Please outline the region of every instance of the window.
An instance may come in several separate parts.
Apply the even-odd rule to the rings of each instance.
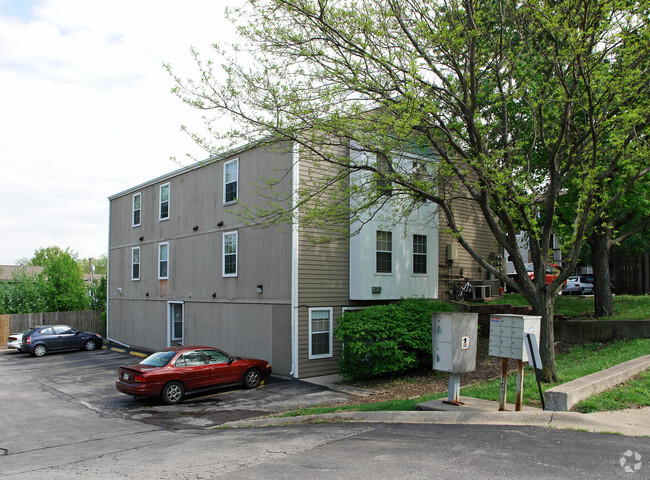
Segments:
[[[309,308],[309,358],[314,359],[332,357],[332,326],[333,308]]]
[[[223,277],[233,276],[237,276],[237,264],[238,242],[238,232],[229,232],[223,234]]]
[[[387,155],[381,153],[377,155],[377,169],[380,174],[377,175],[376,185],[378,190],[380,194],[385,195],[391,195],[392,193],[391,181],[379,175],[382,174],[390,176],[392,172],[392,168],[390,164],[390,161]]]
[[[184,321],[184,304],[180,302],[168,302],[168,322],[169,320],[168,333],[169,337],[168,346],[170,346],[171,342],[178,342],[183,345]]]
[[[165,220],[169,218],[170,188],[170,184],[168,183],[160,186],[160,195],[159,220]]]
[[[159,254],[158,258],[159,268],[159,276],[158,274],[159,279],[165,279],[169,278],[169,243],[160,243],[159,246]]]
[[[207,364],[226,364],[230,362],[231,358],[223,352],[216,350],[202,350],[203,354],[207,357]]]
[[[224,203],[230,203],[236,201],[238,197],[238,159],[234,159],[224,164]]]
[[[376,242],[376,273],[392,273],[392,232],[377,231]]]
[[[133,247],[132,250],[132,280],[140,280],[140,247]]]
[[[133,195],[133,218],[132,227],[141,226],[141,193],[137,193]]]
[[[427,235],[413,235],[413,274],[427,274]]]

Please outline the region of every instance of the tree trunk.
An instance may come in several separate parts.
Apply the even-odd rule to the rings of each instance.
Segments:
[[[607,228],[606,229],[593,232],[587,240],[591,248],[591,259],[594,275],[594,311],[596,317],[611,316],[614,312],[614,308],[613,299],[610,282],[609,255],[609,251],[611,243],[611,230]]]
[[[554,313],[554,301],[557,294],[553,295],[547,290],[548,286],[542,290],[542,292],[534,303],[530,303],[533,307],[533,314],[541,316],[540,331],[540,355],[542,362],[542,368],[536,371],[537,378],[542,382],[547,383],[558,383],[556,368],[554,342],[554,331],[553,327]]]

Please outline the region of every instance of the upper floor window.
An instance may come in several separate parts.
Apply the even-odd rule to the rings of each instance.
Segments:
[[[392,273],[392,232],[381,231],[377,231],[376,238],[376,273]]]
[[[140,247],[133,247],[132,250],[132,275],[131,280],[140,280]]]
[[[228,203],[236,201],[238,197],[238,159],[235,159],[224,163],[224,172],[223,176],[224,180],[224,203]]]
[[[413,235],[413,274],[427,274],[427,235]]]
[[[223,277],[233,276],[237,276],[237,266],[238,244],[238,232],[229,232],[223,234]]]
[[[389,157],[386,154],[380,153],[377,156],[377,169],[379,173],[377,176],[376,186],[380,194],[391,195],[392,193],[392,188],[391,181],[383,176],[382,175],[390,176],[392,172],[392,168]]]
[[[167,183],[160,186],[160,195],[159,220],[165,220],[169,218],[170,196],[170,185],[171,184]]]
[[[158,257],[159,271],[158,279],[169,279],[169,243],[166,242],[159,244],[159,253]]]
[[[141,225],[141,193],[137,193],[133,195],[133,211],[132,226],[135,227]]]

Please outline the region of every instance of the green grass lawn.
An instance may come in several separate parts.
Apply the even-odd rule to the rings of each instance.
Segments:
[[[609,411],[650,406],[650,370],[646,370],[636,377],[612,389],[600,394],[594,395],[574,405],[572,410],[583,413],[590,413],[600,411]]]
[[[644,295],[633,296],[631,295],[615,295],[613,298],[615,311],[615,315],[602,318],[604,320],[650,320],[650,296]],[[594,302],[593,297],[563,296],[558,296],[555,303],[555,313],[564,315],[571,318],[589,318],[593,317],[594,311]],[[528,305],[528,302],[519,294],[504,294],[487,302],[497,304]]]

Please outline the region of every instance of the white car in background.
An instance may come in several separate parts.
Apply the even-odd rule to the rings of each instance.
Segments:
[[[11,349],[15,349],[21,352],[21,346],[24,332],[20,332],[22,333],[16,333],[12,334],[8,337],[7,348]]]
[[[593,284],[588,281],[584,276],[571,276],[567,279],[566,284],[561,293],[564,295],[577,294],[582,295],[589,294],[593,294]]]

